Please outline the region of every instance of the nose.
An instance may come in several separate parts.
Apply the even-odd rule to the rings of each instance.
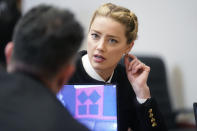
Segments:
[[[103,52],[106,50],[106,47],[104,39],[100,39],[98,42],[97,47],[96,49]]]

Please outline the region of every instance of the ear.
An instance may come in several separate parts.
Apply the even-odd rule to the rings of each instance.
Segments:
[[[72,64],[65,66],[59,73],[59,74],[57,78],[57,82],[58,92],[63,86],[63,85],[67,83],[75,70],[75,66]]]
[[[134,44],[134,41],[132,42],[129,44],[128,44],[126,49],[125,54],[128,54],[131,50]]]
[[[10,62],[13,51],[14,46],[13,42],[9,42],[6,46],[4,51],[6,58],[6,63],[9,64]]]

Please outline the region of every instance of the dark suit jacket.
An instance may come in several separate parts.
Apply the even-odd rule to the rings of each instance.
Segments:
[[[74,120],[68,112],[57,99],[55,94],[54,94],[38,80],[26,74],[21,73],[9,74],[4,72],[0,72],[0,131],[89,131],[85,127],[80,124],[75,120]]]
[[[152,98],[147,100],[144,104],[139,104],[136,99],[136,96],[127,78],[124,65],[123,65],[119,63],[114,71],[114,73],[112,78],[111,83],[116,84],[118,88],[117,98],[118,102],[118,121],[119,131],[127,131],[129,127],[130,128],[134,131],[165,131],[167,130],[161,114],[157,107],[156,101]],[[79,53],[79,56],[76,65],[76,70],[74,74],[69,82],[69,84],[85,84],[89,83],[94,84],[105,84],[104,82],[100,81],[94,79],[88,75],[83,67],[81,57],[88,53],[85,51],[83,51]]]

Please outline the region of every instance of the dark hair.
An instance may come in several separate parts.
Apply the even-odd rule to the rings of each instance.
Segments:
[[[75,54],[79,48],[81,44],[83,37],[83,30],[81,26],[78,21],[74,17],[74,16],[71,12],[67,10],[59,9],[55,7],[47,5],[40,5],[35,7],[22,17],[17,25],[13,35],[14,49],[12,57],[12,62],[17,63],[21,63],[25,66],[32,71],[46,75],[49,77],[54,75],[62,66],[68,63]]]
[[[17,7],[17,1],[15,0],[0,0],[0,63],[4,65],[6,63],[5,60],[4,49],[8,42],[12,40],[12,36],[15,24],[16,24],[21,15],[21,13],[19,9]]]

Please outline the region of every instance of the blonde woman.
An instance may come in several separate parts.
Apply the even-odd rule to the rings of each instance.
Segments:
[[[155,100],[151,97],[148,85],[147,84],[147,80],[150,70],[150,68],[139,60],[132,54],[128,54],[132,48],[137,37],[138,27],[138,21],[136,15],[128,9],[109,3],[107,3],[98,8],[95,12],[90,23],[87,42],[87,51],[81,51],[77,60],[76,72],[71,79],[69,83],[72,84],[93,83],[97,84],[108,83],[112,83],[117,84],[118,88],[118,103],[119,131],[126,131],[131,129],[135,131],[162,131],[166,130],[165,126],[156,106]],[[124,57],[124,65],[119,63],[122,57]],[[132,61],[129,61],[131,57]]]

